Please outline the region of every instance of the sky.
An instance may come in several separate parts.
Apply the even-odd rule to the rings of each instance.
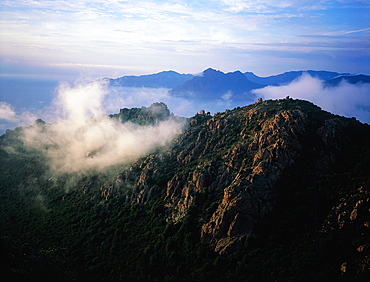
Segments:
[[[0,76],[34,76],[59,78],[80,76],[95,77],[119,77],[125,75],[136,75],[154,73],[165,70],[172,70],[182,73],[199,73],[210,67],[226,72],[238,70],[243,71],[251,71],[260,76],[268,76],[292,70],[327,70],[331,71],[370,74],[370,1],[328,0],[317,1],[293,0],[276,1],[268,0],[167,0],[153,1],[131,0],[122,1],[112,0],[78,0],[74,1],[30,0],[1,0],[0,8]]]

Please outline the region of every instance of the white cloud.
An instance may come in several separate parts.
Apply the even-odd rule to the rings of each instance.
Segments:
[[[254,13],[273,13],[277,11],[277,10],[281,10],[289,8],[296,9],[311,9],[316,10],[321,8],[322,10],[322,5],[323,1],[292,0],[276,1],[267,0],[214,0],[221,2],[227,6],[227,11],[237,13],[241,12],[246,11]]]
[[[370,84],[359,84],[355,85],[344,82],[337,86],[333,87],[324,87],[323,82],[318,79],[312,77],[308,74],[303,74],[301,77],[289,84],[280,86],[270,86],[260,89],[254,91],[255,94],[261,96],[265,99],[277,99],[289,96],[293,98],[308,100],[319,106],[323,109],[332,113],[349,117],[354,117],[363,122],[370,123]]]
[[[9,128],[12,128],[23,125],[30,125],[36,120],[35,115],[27,111],[24,112],[19,114],[15,111],[11,105],[5,102],[0,102],[0,132],[2,132]]]
[[[232,101],[233,103],[232,99],[233,93],[232,91],[228,91],[222,95],[221,98],[222,99],[218,99],[217,104],[220,106],[222,106],[226,108],[230,108],[232,105]]]
[[[4,102],[0,102],[0,120],[3,120],[13,122],[17,120],[17,116],[15,112],[10,105]]]
[[[37,149],[44,153],[50,160],[50,165],[54,172],[85,172],[91,170],[105,170],[112,165],[127,164],[172,140],[182,129],[183,123],[174,119],[170,119],[151,126],[141,126],[130,123],[122,123],[118,120],[110,118],[104,114],[103,100],[108,91],[104,82],[93,81],[95,82],[81,82],[72,86],[68,84],[60,84],[58,91],[58,96],[55,103],[56,107],[53,114],[57,116],[57,122],[45,124],[36,124],[23,130],[22,140],[29,146]]]
[[[228,48],[228,44],[246,42],[237,38],[242,33],[257,30],[258,23],[266,20],[258,16],[252,16],[245,18],[215,9],[204,3],[198,6],[183,2],[174,3],[163,1],[154,2],[144,1],[108,1],[79,1],[71,4],[63,1],[45,1],[19,2],[9,1],[5,3],[12,9],[1,12],[3,20],[0,26],[3,34],[2,39],[2,53],[8,57],[16,57],[23,60],[53,63],[57,65],[64,64],[78,64],[82,66],[95,65],[106,65],[127,66],[140,64],[140,68],[145,65],[156,65],[165,63],[178,64],[181,60],[183,65],[193,58],[201,56],[204,68],[209,67],[214,58],[209,58],[203,54],[215,49]],[[217,59],[222,61],[222,56]]]

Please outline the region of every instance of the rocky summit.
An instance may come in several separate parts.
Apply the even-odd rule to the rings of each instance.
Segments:
[[[287,98],[278,100],[258,101],[254,104],[212,115],[203,111],[188,119],[186,128],[170,143],[128,165],[115,167],[113,172],[58,176],[58,180],[50,179],[46,160],[35,151],[29,152],[17,138],[22,130],[9,131],[1,137],[2,171],[1,191],[4,201],[1,218],[4,255],[8,258],[7,273],[14,278],[45,278],[108,280],[140,279],[145,280],[209,280],[282,281],[343,280],[366,279],[370,273],[370,193],[370,126],[354,119],[333,115],[309,102]],[[117,117],[126,122],[125,112],[144,114],[124,108]],[[170,117],[166,106],[160,103],[161,109]],[[145,121],[150,120],[145,109]]]

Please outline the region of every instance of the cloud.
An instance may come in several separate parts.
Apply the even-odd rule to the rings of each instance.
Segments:
[[[109,92],[105,97],[103,104],[107,113],[117,113],[117,106],[130,108],[135,107],[150,106],[152,103],[160,101],[165,103],[174,114],[183,117],[191,117],[201,110],[208,111],[212,113],[224,111],[226,109],[230,109],[234,107],[240,106],[240,101],[233,100],[233,93],[229,91],[224,94],[220,99],[185,98],[171,96],[168,92],[169,89],[163,88],[128,87],[113,86],[109,88]],[[245,101],[245,105],[252,101]]]
[[[22,125],[28,125],[32,124],[35,119],[35,115],[27,111],[24,112],[18,115],[11,105],[5,102],[0,102],[0,132],[2,132],[9,128],[13,128]]]
[[[312,1],[302,0],[296,1],[288,0],[280,1],[262,0],[258,1],[252,0],[214,0],[224,4],[227,8],[226,10],[230,12],[237,13],[244,11],[252,12],[257,13],[276,13],[277,10],[284,10],[290,8],[298,10],[302,9],[317,10],[323,9],[323,1]]]
[[[293,0],[278,1],[264,0],[258,1],[240,0],[188,1],[103,1],[99,0],[74,2],[41,0],[37,1],[7,1],[3,2],[6,8],[1,13],[0,29],[8,31],[3,34],[1,49],[3,56],[27,65],[37,63],[45,68],[55,67],[55,72],[67,70],[75,72],[93,72],[97,78],[102,73],[112,76],[132,73],[155,72],[170,68],[176,65],[181,67],[183,72],[193,72],[204,69],[217,63],[219,68],[232,70],[236,68],[246,71],[261,69],[266,75],[297,67],[298,61],[288,65],[279,55],[283,50],[292,57],[304,58],[303,68],[328,68],[356,72],[363,72],[352,59],[360,53],[364,62],[368,56],[362,47],[366,45],[368,29],[362,24],[366,19],[368,6],[364,6],[361,12],[351,4],[351,12],[347,8],[351,1],[347,1],[345,6],[337,1],[322,1]],[[297,43],[297,37],[308,32],[315,36],[343,33],[340,39],[308,37]],[[332,57],[340,57],[342,50],[347,51],[347,57],[340,65],[333,68]],[[256,58],[253,53],[259,50],[265,54]],[[324,55],[329,53],[325,62],[316,53]],[[21,74],[25,71],[25,67],[15,70]],[[267,53],[276,60],[265,59]],[[341,17],[341,12],[349,15]],[[351,15],[355,15],[355,20],[351,20]],[[347,33],[353,31],[363,31],[354,33]]]
[[[340,85],[333,87],[325,87],[322,81],[316,78],[311,77],[309,74],[305,73],[303,75],[291,83],[286,85],[278,86],[269,86],[261,89],[253,90],[254,94],[261,96],[265,99],[277,99],[289,96],[293,98],[308,100],[319,106],[323,109],[332,113],[348,117],[355,117],[362,122],[370,123],[370,84],[350,84],[344,81]]]
[[[39,150],[47,156],[50,161],[50,166],[54,172],[67,173],[94,171],[103,171],[114,165],[127,164],[157,148],[171,141],[182,129],[184,124],[175,119],[171,119],[148,126],[140,126],[129,122],[123,123],[106,115],[103,105],[104,96],[108,93],[107,84],[103,81],[96,81],[92,82],[82,82],[72,85],[65,83],[61,84],[58,89],[58,95],[54,103],[55,107],[54,112],[56,123],[38,123],[23,130],[22,140],[28,146]]]
[[[4,102],[0,102],[0,120],[3,120],[13,122],[17,120],[17,116],[15,112],[10,105]]]
[[[232,91],[228,91],[221,96],[221,97],[222,98],[217,100],[217,104],[220,106],[224,106],[226,108],[230,108],[230,107],[232,104],[232,99],[233,93]]]

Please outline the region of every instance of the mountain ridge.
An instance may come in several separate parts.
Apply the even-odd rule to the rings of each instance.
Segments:
[[[208,68],[203,71],[200,75],[184,74],[180,74],[174,71],[165,71],[154,74],[137,76],[125,76],[114,79],[108,79],[111,86],[167,88],[170,95],[175,97],[203,99],[226,99],[252,101],[257,97],[251,91],[269,86],[286,85],[296,80],[305,73],[324,82],[324,86],[338,86],[343,79],[351,84],[361,83],[370,83],[370,76],[364,75],[352,75],[349,73],[341,73],[329,71],[316,71],[312,70],[302,71],[291,71],[276,75],[264,77],[260,77],[251,72],[247,72],[243,73],[239,71],[225,73],[219,70]]]
[[[340,83],[345,82],[349,83],[350,84],[359,84],[370,83],[370,76],[362,75],[351,75],[349,76],[345,75],[341,75],[341,76],[325,81],[325,86],[329,87],[338,86]]]
[[[210,67],[204,70],[200,75],[186,74],[181,74],[173,70],[163,71],[157,73],[134,76],[134,75],[123,76],[118,78],[108,78],[111,85],[117,85],[129,87],[153,87],[174,88],[187,82],[194,78],[203,76],[203,72],[209,73],[215,70],[215,73],[224,74],[222,71],[214,69]],[[330,71],[301,70],[299,71],[290,71],[280,74],[263,77],[258,76],[251,72],[242,72],[238,70],[226,73],[230,75],[236,73],[243,73],[249,81],[266,86],[271,85],[286,84],[291,82],[299,77],[304,73],[307,73],[324,81],[330,80],[340,76],[356,76],[349,73],[342,73]]]
[[[274,75],[266,77],[260,77],[251,72],[248,72],[244,73],[247,77],[249,79],[252,81],[265,85],[273,85],[286,84],[291,82],[301,76],[305,73],[307,73],[312,76],[324,81],[328,80],[333,79],[339,76],[344,76],[351,75],[348,73],[342,73],[326,71],[319,71],[309,70],[305,71],[301,70],[302,71],[291,71],[276,75]]]
[[[370,209],[370,126],[359,122],[353,118],[345,118],[326,112],[311,102],[287,98],[276,100],[259,100],[253,104],[212,115],[201,112],[188,119],[188,127],[169,144],[138,159],[128,166],[119,167],[118,173],[99,174],[91,172],[79,177],[66,174],[53,179],[48,174],[46,157],[24,146],[19,138],[23,128],[8,132],[0,138],[0,189],[5,200],[1,215],[3,256],[7,257],[6,272],[14,278],[48,278],[114,280],[134,279],[151,280],[177,280],[220,281],[240,279],[248,281],[294,280],[298,281],[318,279],[342,280],[364,279],[369,276]],[[126,115],[139,122],[155,121],[148,114],[148,108],[122,109],[120,114],[112,117],[127,121]],[[161,113],[168,117],[168,108],[159,102]],[[34,126],[46,126],[42,123]]]
[[[128,87],[147,87],[172,88],[189,80],[194,76],[190,74],[181,74],[171,70],[169,71],[163,71],[158,73],[146,75],[134,76],[125,76],[118,78],[114,79],[110,78],[109,81],[111,85],[118,85]]]
[[[228,93],[235,96],[240,99],[253,98],[253,96],[248,95],[251,90],[260,88],[263,86],[250,81],[239,71],[224,73],[218,70],[209,68],[202,72],[202,76],[197,76],[181,85],[175,87],[168,92],[173,96],[186,97],[198,97],[211,98],[220,97],[225,94]]]

